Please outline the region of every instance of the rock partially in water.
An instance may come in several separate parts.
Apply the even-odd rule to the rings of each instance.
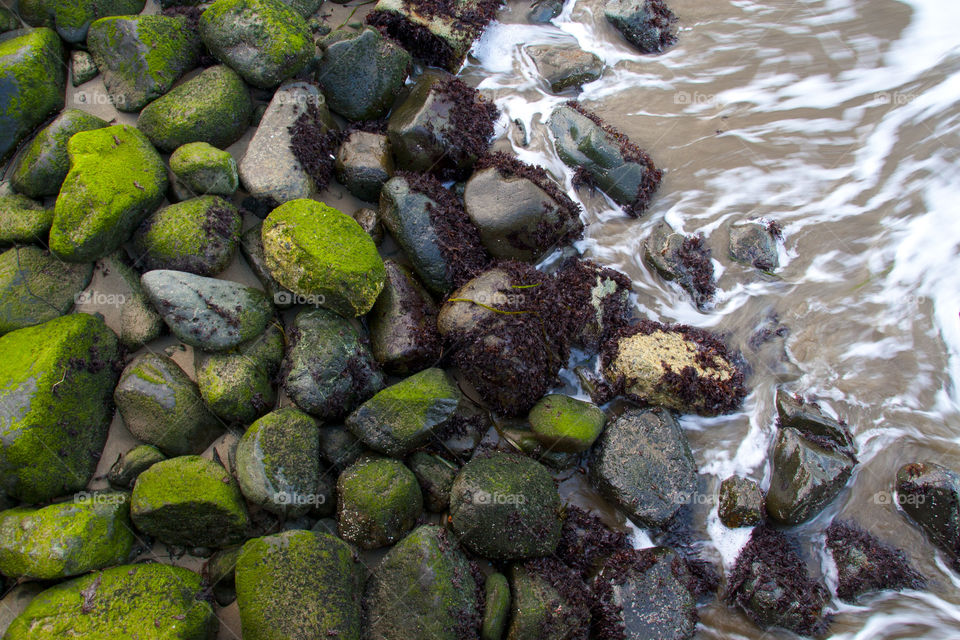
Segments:
[[[171,358],[159,354],[145,353],[132,360],[125,368],[114,392],[114,400],[128,430],[139,440],[157,447],[168,457],[200,453],[222,433],[222,425],[204,406],[197,386]]]
[[[911,567],[903,551],[883,543],[867,532],[853,524],[834,521],[826,530],[827,546],[837,567],[838,575],[837,596],[845,602],[855,603],[861,595],[880,590],[924,589],[926,582],[922,575]]]
[[[63,262],[46,251],[34,246],[15,246],[0,254],[0,335],[22,328],[39,324],[66,314],[73,306],[77,298],[89,283],[93,274],[93,265],[89,263],[77,264]]]
[[[960,570],[960,475],[953,470],[932,462],[921,462],[904,465],[898,471],[896,477],[896,502],[910,520],[917,524],[933,544],[947,553],[951,558],[954,568]]]
[[[565,294],[566,304],[577,311],[571,334],[573,343],[593,352],[597,351],[608,336],[615,330],[628,323],[628,303],[632,285],[630,279],[623,273],[577,257],[569,259],[562,264],[555,276],[559,284],[559,290]]]
[[[379,248],[383,238],[384,233],[378,210],[369,208],[363,207],[353,212],[352,216],[371,237]]]
[[[123,490],[130,490],[141,473],[156,463],[167,459],[165,455],[156,447],[152,445],[138,445],[121,455],[111,467],[108,474],[108,481],[112,487]]]
[[[741,551],[727,580],[727,588],[724,597],[727,602],[739,606],[760,628],[780,627],[804,636],[817,637],[826,629],[830,619],[824,617],[823,609],[829,598],[827,590],[808,575],[806,565],[795,547],[795,542],[782,533],[765,525],[754,529],[749,542]]]
[[[88,38],[90,28],[93,22],[99,19],[110,16],[129,16],[139,14],[144,8],[145,0],[104,0],[100,1],[80,0],[43,0],[43,6],[57,32],[64,41],[71,44],[81,44]]]
[[[253,539],[244,544],[237,561],[235,576],[238,607],[245,640],[274,640],[282,638],[293,640],[324,640],[334,637],[344,640],[361,640],[363,568],[356,562],[352,548],[334,536],[302,530],[294,530]]]
[[[387,373],[398,375],[410,374],[424,369],[438,362],[440,358],[442,345],[437,328],[437,308],[429,294],[407,268],[392,260],[384,260],[386,276],[385,285],[367,319],[370,331],[372,352],[377,360]]]
[[[448,510],[450,501],[450,492],[454,481],[459,471],[459,466],[448,461],[440,456],[422,451],[417,451],[411,455],[408,461],[408,465],[417,478],[421,488],[427,510],[434,513],[442,513]]]
[[[80,50],[73,50],[70,57],[71,82],[74,87],[79,86],[93,79],[99,74],[99,70],[93,57],[89,52]]]
[[[527,14],[527,20],[533,24],[548,24],[561,13],[564,5],[564,0],[535,0],[532,5],[530,10]]]
[[[245,538],[249,524],[247,509],[236,481],[221,465],[199,456],[182,456],[155,463],[137,478],[132,495],[130,509],[132,520],[137,529],[167,544],[189,547],[205,547],[222,548],[241,541]]]
[[[6,246],[18,244],[33,244],[42,245],[46,243],[53,220],[54,212],[52,208],[44,208],[42,204],[34,201],[22,195],[13,194],[11,195],[0,195],[0,246]]]
[[[338,532],[341,538],[364,549],[376,549],[394,544],[406,535],[415,525],[423,509],[423,497],[415,475],[402,463],[395,459],[367,456],[360,459],[342,472],[337,483],[337,516]]]
[[[471,460],[460,471],[451,490],[450,510],[453,530],[467,549],[484,557],[497,560],[514,560],[548,555],[554,552],[559,541],[561,528],[559,494],[547,469],[537,462],[521,455],[496,452]]]
[[[385,135],[357,130],[353,130],[348,135],[339,148],[334,167],[337,180],[347,188],[355,197],[368,202],[378,202],[382,186],[394,175],[394,166],[388,139]]]
[[[663,0],[607,0],[604,10],[604,17],[632,44],[643,53],[657,54],[675,43],[677,39],[671,26],[677,21],[676,16],[672,13]]]
[[[809,438],[823,442],[831,446],[835,446],[849,453],[856,453],[856,443],[846,424],[825,414],[817,403],[792,394],[779,387],[776,394],[776,404],[778,415],[778,422],[780,426],[793,428],[802,433]]]
[[[591,619],[589,591],[578,574],[555,558],[540,558],[512,565],[509,572],[512,616],[505,640],[524,640],[531,637],[540,640],[586,640],[589,636]]]
[[[726,527],[733,528],[754,526],[763,522],[765,514],[765,498],[761,489],[755,481],[735,475],[727,478],[720,484],[718,500],[718,514],[721,521]]]
[[[239,185],[238,168],[236,162],[228,152],[220,150],[206,142],[192,142],[177,148],[171,155],[169,161],[170,168],[175,178],[173,188],[181,201],[200,195],[217,195],[229,197],[235,193]]]
[[[628,534],[623,531],[611,529],[597,516],[571,504],[564,506],[564,518],[560,542],[556,551],[556,556],[570,567],[578,571],[585,578],[595,574],[605,560],[617,553],[633,549]]]
[[[603,411],[594,404],[559,394],[553,394],[542,397],[530,411],[528,419],[535,436],[544,446],[553,451],[578,453],[588,450],[600,435],[606,422],[606,417]]]
[[[39,325],[17,330],[0,337],[0,425],[0,495],[6,495],[26,503],[44,502],[54,497],[84,489],[94,472],[105,443],[113,411],[111,397],[117,380],[119,347],[116,335],[98,318],[84,314],[71,314]]]
[[[571,87],[578,93],[582,85],[599,79],[604,69],[604,62],[595,54],[584,51],[574,44],[565,45],[540,45],[530,46],[525,49],[533,60],[541,76],[546,82],[553,93],[558,94]]]
[[[741,221],[731,225],[729,229],[729,254],[732,259],[743,264],[751,265],[762,271],[771,272],[779,267],[779,256],[777,247],[778,229],[773,223],[765,224],[754,221]]]
[[[666,280],[675,281],[691,294],[698,309],[704,309],[714,296],[716,289],[711,253],[702,234],[687,236],[674,232],[665,222],[657,226],[644,244],[644,260]]]
[[[608,425],[594,448],[590,462],[590,478],[601,494],[615,504],[640,527],[662,527],[669,522],[697,489],[697,468],[685,434],[671,413],[663,409],[633,409],[627,411]]]

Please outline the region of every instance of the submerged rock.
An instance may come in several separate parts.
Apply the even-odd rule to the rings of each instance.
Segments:
[[[898,471],[896,477],[896,502],[908,518],[918,525],[932,543],[950,555],[954,568],[960,568],[960,475],[952,470],[932,462],[921,462],[904,465]]]
[[[765,514],[765,498],[761,489],[755,481],[738,476],[730,476],[723,481],[720,486],[718,500],[718,514],[722,523],[729,528],[734,528],[759,525],[763,521]]]
[[[731,225],[729,229],[729,253],[731,258],[738,262],[753,266],[762,271],[771,272],[779,267],[779,256],[777,246],[779,227],[774,223],[764,224],[753,221],[741,221]]]
[[[12,244],[45,244],[49,235],[49,231],[52,224],[54,213],[53,208],[44,208],[43,205],[24,196],[23,195],[0,195],[0,246],[8,246]]]
[[[89,283],[93,274],[93,265],[89,263],[82,264],[64,263],[48,252],[33,246],[15,247],[0,253],[0,335],[18,329],[39,324],[66,314],[73,306],[80,293]]]
[[[228,197],[235,193],[239,185],[238,168],[236,162],[228,152],[220,150],[205,142],[192,142],[177,148],[171,155],[169,161],[170,168],[175,177],[174,190],[182,201],[200,195],[218,195]]]
[[[550,88],[551,92],[556,94],[570,88],[578,92],[582,85],[599,79],[604,67],[603,61],[595,54],[584,51],[574,44],[562,45],[540,45],[530,46],[525,49],[533,60],[539,72]]]
[[[705,245],[705,239],[702,235],[686,236],[680,233],[673,233],[671,228],[664,222],[657,226],[644,244],[644,260],[666,280],[675,281],[690,293],[699,309],[704,309],[716,293],[716,286],[710,248]]]
[[[924,589],[925,583],[924,577],[912,568],[906,558],[903,551],[882,543],[870,534],[853,524],[834,521],[826,530],[826,542],[837,568],[838,574],[837,596],[845,602],[855,603],[861,595],[880,590]]]
[[[154,464],[167,459],[165,455],[156,447],[152,445],[139,445],[121,455],[109,470],[108,479],[111,486],[118,489],[127,490],[131,489],[140,474]]]
[[[632,44],[643,53],[659,53],[676,42],[677,38],[672,30],[672,24],[678,20],[662,0],[607,0],[604,10],[604,17]]]
[[[428,293],[407,268],[390,259],[384,261],[386,277],[384,287],[367,318],[371,336],[371,347],[374,356],[387,373],[398,375],[414,373],[434,364],[440,359],[442,345],[437,328],[437,307]]]
[[[337,180],[347,188],[355,197],[368,202],[378,202],[381,190],[384,184],[394,173],[394,166],[388,139],[385,135],[357,130],[350,132],[339,148],[334,167]]]
[[[394,544],[414,527],[423,509],[423,497],[417,480],[413,473],[399,461],[387,458],[363,457],[342,472],[337,483],[337,516],[338,532],[341,538],[364,549],[376,549]]]
[[[540,640],[587,640],[589,633],[591,619],[589,591],[579,575],[574,571],[555,558],[541,558],[512,565],[509,572],[512,615],[510,625],[505,636],[507,640],[524,640],[531,637]]]

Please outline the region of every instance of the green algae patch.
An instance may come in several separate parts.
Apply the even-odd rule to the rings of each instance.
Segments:
[[[65,264],[46,251],[34,246],[16,246],[0,254],[0,334],[21,328],[38,324],[66,314],[74,304],[76,298],[90,282],[93,272],[93,264]]]
[[[197,195],[212,195],[231,196],[239,187],[238,169],[236,162],[230,154],[205,142],[192,142],[177,148],[170,156],[169,165],[176,178],[178,185],[189,193]]]
[[[540,442],[554,451],[563,452],[579,452],[586,451],[600,435],[606,421],[605,413],[593,404],[562,395],[552,394],[544,397],[533,407],[528,418],[535,436]]]
[[[14,194],[0,197],[0,246],[24,243],[42,244],[46,242],[53,219],[53,208],[44,208],[42,204],[38,203],[23,195]]]
[[[385,458],[364,457],[343,471],[337,482],[338,507],[337,520],[340,537],[365,549],[375,549],[393,544],[414,527],[423,507],[422,493],[415,475],[401,461]]]

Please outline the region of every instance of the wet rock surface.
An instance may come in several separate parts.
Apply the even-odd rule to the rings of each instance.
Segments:
[[[718,515],[725,526],[732,528],[758,525],[763,521],[765,514],[765,499],[761,489],[757,483],[749,479],[738,476],[730,476],[721,483],[718,498]]]
[[[423,509],[423,497],[415,475],[403,464],[397,460],[370,456],[361,458],[342,472],[337,482],[337,526],[340,537],[364,549],[375,549],[394,544],[406,535],[414,526]]]
[[[93,273],[93,265],[89,263],[81,264],[65,264],[50,253],[34,246],[12,247],[0,254],[0,334],[45,322],[64,315],[72,308],[77,297],[89,283]]]
[[[852,523],[834,521],[827,529],[827,546],[837,567],[838,575],[837,596],[846,602],[856,602],[860,596],[878,590],[924,589],[926,582],[922,575],[912,568],[902,551],[884,543]]]
[[[595,54],[584,51],[575,45],[534,45],[526,48],[527,53],[531,56],[539,72],[550,88],[552,93],[560,93],[569,88],[579,91],[582,85],[596,80],[601,76],[604,66],[603,61]]]
[[[701,235],[686,236],[680,233],[674,233],[666,223],[661,223],[655,229],[644,245],[644,258],[664,279],[676,282],[690,293],[698,308],[703,309],[709,304],[716,291],[716,286],[710,248],[705,246],[705,238]]]
[[[436,363],[441,356],[441,342],[437,327],[438,308],[430,296],[409,269],[390,259],[384,261],[386,277],[384,287],[367,318],[370,331],[371,347],[374,356],[387,373],[397,375],[415,373]]]
[[[919,462],[905,465],[897,471],[896,482],[897,502],[908,518],[918,525],[931,542],[949,555],[954,566],[960,566],[960,475],[953,470],[932,462]]]
[[[607,0],[604,10],[604,16],[628,41],[643,53],[658,54],[677,41],[672,25],[678,20],[662,0]]]
[[[753,221],[742,221],[730,225],[729,251],[730,257],[738,262],[752,266],[762,271],[771,272],[779,267],[779,256],[777,242],[781,232],[775,222],[765,224]]]
[[[361,131],[353,131],[345,138],[338,151],[334,169],[337,180],[359,199],[369,202],[378,202],[381,189],[394,173],[394,163],[390,152],[389,141],[385,135]]]

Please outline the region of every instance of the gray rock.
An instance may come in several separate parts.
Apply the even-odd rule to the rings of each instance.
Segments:
[[[72,85],[76,87],[91,80],[99,74],[99,70],[93,57],[89,52],[81,50],[73,50],[70,59],[71,79]]]
[[[718,513],[721,521],[726,527],[734,528],[759,525],[763,520],[765,515],[764,496],[762,490],[755,481],[738,476],[730,476],[723,481],[720,486],[718,500]]]
[[[342,184],[356,197],[367,202],[378,202],[382,186],[394,174],[394,166],[387,137],[379,134],[358,131],[352,131],[340,146],[334,167],[336,178]]]
[[[605,64],[597,55],[582,50],[574,44],[569,45],[540,45],[530,46],[525,49],[533,60],[540,74],[550,87],[551,92],[559,93],[571,87],[578,92],[583,84],[591,82],[600,78]]]
[[[605,18],[632,44],[644,53],[659,53],[676,42],[676,37],[670,26],[678,20],[662,0],[607,0],[604,11]]]
[[[846,452],[852,453],[856,452],[856,444],[848,427],[837,420],[825,414],[817,403],[806,400],[797,395],[793,395],[784,389],[778,388],[776,395],[776,404],[779,422],[781,426],[794,428],[805,435],[817,438],[825,438]]]
[[[82,0],[44,0],[44,6],[61,38],[66,42],[72,44],[84,43],[88,36],[88,31],[94,21],[109,16],[125,16],[139,14],[144,8],[145,0],[104,0],[100,1]]]
[[[530,10],[527,14],[527,19],[530,23],[537,24],[547,24],[561,14],[564,4],[564,0],[536,0],[532,5]]]
[[[459,470],[458,466],[437,455],[420,451],[411,454],[408,464],[420,484],[427,510],[436,513],[444,513],[449,507],[451,488]]]
[[[960,567],[960,475],[953,470],[932,462],[920,462],[903,465],[898,471],[896,477],[896,503],[910,520],[917,524],[931,542],[949,555],[955,568]]]
[[[380,220],[379,213],[376,209],[362,207],[353,212],[352,217],[360,224],[361,228],[369,234],[378,247],[381,243],[384,235],[383,226]]]
[[[702,234],[686,236],[681,233],[676,233],[664,222],[655,227],[650,236],[644,243],[644,260],[666,280],[675,281],[690,293],[699,310],[705,309],[716,291],[711,253]]]
[[[761,271],[772,272],[779,266],[779,259],[776,236],[771,232],[769,226],[757,222],[747,221],[743,221],[730,225],[729,249],[730,257],[735,261],[753,266]]]
[[[20,328],[39,324],[66,314],[72,307],[79,294],[89,283],[93,273],[93,265],[89,263],[82,264],[64,263],[46,251],[34,246],[12,247],[0,255],[0,335]]]
[[[423,509],[423,497],[417,480],[413,473],[399,461],[387,458],[363,457],[342,472],[337,483],[337,520],[339,537],[364,549],[376,549],[394,544],[406,535],[414,526]]]
[[[436,363],[440,359],[442,345],[437,328],[437,308],[431,297],[408,269],[390,259],[384,261],[386,280],[384,288],[367,318],[373,355],[388,374],[400,375],[414,373]]]
[[[80,312],[103,315],[106,322],[118,335],[122,344],[132,352],[160,336],[164,326],[163,319],[153,308],[141,284],[140,276],[131,266],[125,250],[119,250],[97,261],[91,286],[76,299],[76,309]],[[108,291],[114,293],[103,294]]]
[[[363,455],[371,452],[343,425],[324,425],[320,433],[320,448],[323,458],[327,461],[339,472],[352,464]]]

